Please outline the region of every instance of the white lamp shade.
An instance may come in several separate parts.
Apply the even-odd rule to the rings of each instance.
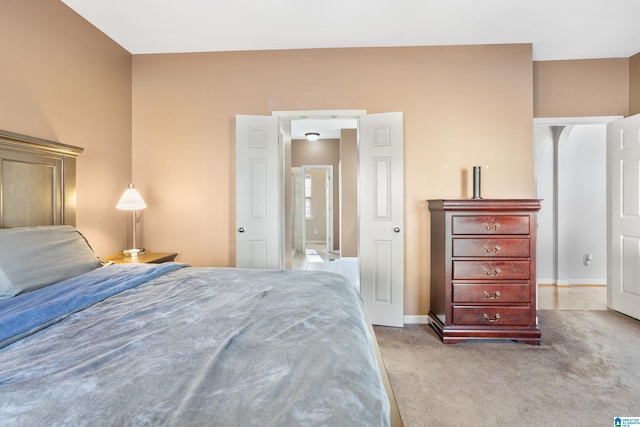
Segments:
[[[146,208],[147,206],[138,191],[134,188],[133,184],[129,184],[129,187],[123,194],[116,206],[117,209],[126,210],[138,210]]]

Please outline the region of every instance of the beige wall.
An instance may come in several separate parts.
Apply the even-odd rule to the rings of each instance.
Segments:
[[[534,114],[535,118],[552,117],[567,117],[629,115],[629,59],[625,58],[610,59],[579,60],[559,61],[539,61],[533,63],[534,75]]]
[[[629,75],[629,115],[640,114],[640,52],[630,58]]]
[[[113,253],[126,245],[126,218],[113,207],[131,176],[150,207],[143,213],[142,243],[150,249],[179,251],[179,259],[198,265],[233,265],[235,261],[235,198],[234,159],[235,113],[270,115],[273,110],[365,109],[370,112],[403,111],[405,119],[405,144],[406,314],[426,314],[429,306],[429,216],[424,199],[471,197],[471,166],[483,165],[483,197],[532,197],[533,193],[532,117],[541,117],[631,114],[640,112],[640,58],[604,60],[532,62],[530,44],[515,45],[302,50],[131,56],[61,3],[32,0],[5,0],[0,7],[0,94],[0,129],[85,147],[78,163],[78,227],[86,234],[99,254]]]
[[[133,60],[133,178],[149,204],[144,221],[145,245],[154,250],[178,250],[181,260],[197,265],[234,265],[235,240],[234,147],[236,114],[270,115],[273,110],[365,109],[371,112],[403,111],[405,120],[405,205],[406,219],[405,314],[426,314],[429,306],[429,217],[425,199],[471,197],[471,174],[465,174],[475,165],[483,165],[483,196],[488,197],[533,197],[532,119],[533,115],[531,45],[523,45],[299,50],[156,55],[136,55]]]
[[[0,123],[0,129],[55,141],[85,148],[77,163],[77,226],[87,237],[98,254],[105,255],[119,251],[126,246],[126,218],[114,207],[131,177],[131,55],[124,50],[59,1],[21,0],[3,0],[0,6]]]
[[[340,213],[340,248],[342,257],[350,257],[354,258],[358,256],[358,226],[357,222],[358,218],[357,165],[357,129],[341,129],[340,146],[340,189],[341,197],[340,204],[341,208]]]

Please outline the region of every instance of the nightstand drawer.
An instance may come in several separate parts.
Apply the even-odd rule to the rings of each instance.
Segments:
[[[528,283],[516,284],[468,284],[454,283],[452,287],[452,299],[454,303],[528,303],[530,300],[530,287]]]
[[[528,326],[530,318],[530,306],[512,307],[480,306],[454,306],[452,316],[452,325],[486,326],[490,325],[494,327],[505,326]]]
[[[474,280],[528,280],[530,275],[530,265],[529,261],[453,261],[453,280],[463,280],[465,279]]]
[[[456,257],[524,257],[528,258],[530,254],[530,243],[529,239],[520,238],[506,239],[472,238],[468,239],[462,238],[454,238],[452,246],[453,256]]]
[[[508,215],[502,216],[452,216],[452,234],[476,234],[480,235],[511,234],[519,234],[528,235],[530,232],[530,220],[529,216]]]

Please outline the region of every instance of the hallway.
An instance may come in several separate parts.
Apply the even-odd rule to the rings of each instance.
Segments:
[[[586,285],[582,286],[578,285],[568,286],[538,285],[538,309],[575,310],[607,310],[607,290],[606,286],[592,285]]]
[[[341,259],[339,255],[327,253],[325,244],[307,244],[307,254],[296,253],[292,260],[292,270],[305,270],[328,271],[341,274],[348,278],[358,291],[360,289],[359,274],[359,264],[356,258]]]

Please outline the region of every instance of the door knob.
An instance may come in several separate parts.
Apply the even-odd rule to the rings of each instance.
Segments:
[[[401,232],[400,231],[400,228],[398,227],[394,227],[393,231],[397,233]]]
[[[245,228],[243,227],[239,227],[238,230],[238,232],[243,233],[245,230]]]

